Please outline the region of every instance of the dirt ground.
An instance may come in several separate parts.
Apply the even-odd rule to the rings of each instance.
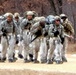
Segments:
[[[73,44],[69,43],[67,54],[67,56],[68,62],[61,64],[59,64],[59,65],[55,63],[51,64],[45,64],[35,63],[37,64],[31,63],[24,63],[23,59],[19,59],[18,57],[18,60],[16,62],[12,63],[10,63],[7,61],[4,63],[0,63],[0,75],[76,75],[76,45],[75,47],[76,44],[72,43]]]
[[[67,53],[72,54],[76,54],[76,43],[74,43],[74,40],[73,42],[69,42],[68,47]]]
[[[7,70],[3,71],[4,70],[0,70],[0,75],[76,75],[76,74],[72,73],[64,73],[52,72],[41,72],[37,71],[25,70],[15,70],[11,71]]]
[[[67,54],[68,62],[61,64],[59,64],[59,65],[55,63],[51,64],[43,64],[37,63],[35,64],[31,62],[32,63],[25,63],[24,64],[23,59],[19,59],[15,62],[14,63],[10,63],[7,61],[4,63],[0,63],[0,75],[76,75],[76,54]]]

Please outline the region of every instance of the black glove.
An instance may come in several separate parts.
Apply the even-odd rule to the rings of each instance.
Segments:
[[[45,32],[44,35],[45,38],[48,34],[48,32]]]
[[[59,35],[59,31],[55,31],[54,33],[54,37],[57,37]]]
[[[3,36],[6,36],[7,34],[7,30],[3,28],[2,29],[1,31],[3,32]]]
[[[16,44],[20,43],[19,42],[18,38],[17,40],[16,38]]]
[[[3,36],[7,36],[7,34],[3,32]]]
[[[31,25],[31,23],[30,22],[26,22],[28,23],[24,26],[25,28],[26,29],[30,29]]]
[[[34,34],[37,36],[41,36],[42,34],[41,30],[39,30]]]
[[[15,44],[18,44],[19,42],[19,38],[16,34],[15,39],[16,39]]]
[[[63,45],[64,41],[64,37],[60,37],[61,38],[61,42]]]
[[[7,33],[7,30],[3,28],[0,30],[5,33]]]

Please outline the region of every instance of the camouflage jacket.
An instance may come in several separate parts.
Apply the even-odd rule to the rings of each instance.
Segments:
[[[15,27],[16,35],[20,34],[21,27],[20,26],[20,25],[22,21],[22,19],[17,20],[19,21],[14,20]]]
[[[49,37],[54,37],[54,33],[55,31],[59,31],[59,36],[64,37],[64,28],[61,24],[58,26],[57,26],[54,24],[50,24],[50,26],[48,32]]]
[[[13,21],[10,23],[7,22],[7,20],[5,20],[1,22],[0,27],[0,31],[3,29],[7,31],[7,33],[14,33],[15,31],[15,25]]]
[[[66,21],[62,23],[62,24],[64,28],[64,32],[69,35],[73,35],[74,33],[74,29],[72,23],[70,21]]]

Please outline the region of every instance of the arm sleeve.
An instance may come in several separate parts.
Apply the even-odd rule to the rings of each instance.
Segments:
[[[72,24],[69,20],[67,23],[68,24],[66,24],[70,32],[70,35],[74,35],[74,29]]]
[[[20,24],[20,34],[23,35],[23,31],[25,28],[26,23],[27,25],[27,20],[25,18]]]
[[[0,36],[3,34],[2,29],[4,27],[4,23],[3,20],[0,24]]]

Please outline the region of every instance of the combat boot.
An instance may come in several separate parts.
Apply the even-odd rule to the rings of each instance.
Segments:
[[[66,57],[62,57],[62,61],[64,62],[68,62],[67,61]]]
[[[47,64],[53,64],[53,61],[51,60],[47,60]]]
[[[23,55],[22,54],[18,54],[18,56],[21,60],[23,57]]]
[[[0,61],[3,62],[5,62],[6,61],[6,57],[3,57]]]
[[[14,62],[14,60],[12,59],[7,60],[10,62]]]
[[[63,62],[59,60],[54,61],[57,63],[55,64],[62,64]]]
[[[24,63],[28,63],[30,61],[27,59],[28,58],[24,59]]]
[[[39,62],[36,58],[35,60],[34,58],[33,63],[39,63]]]

